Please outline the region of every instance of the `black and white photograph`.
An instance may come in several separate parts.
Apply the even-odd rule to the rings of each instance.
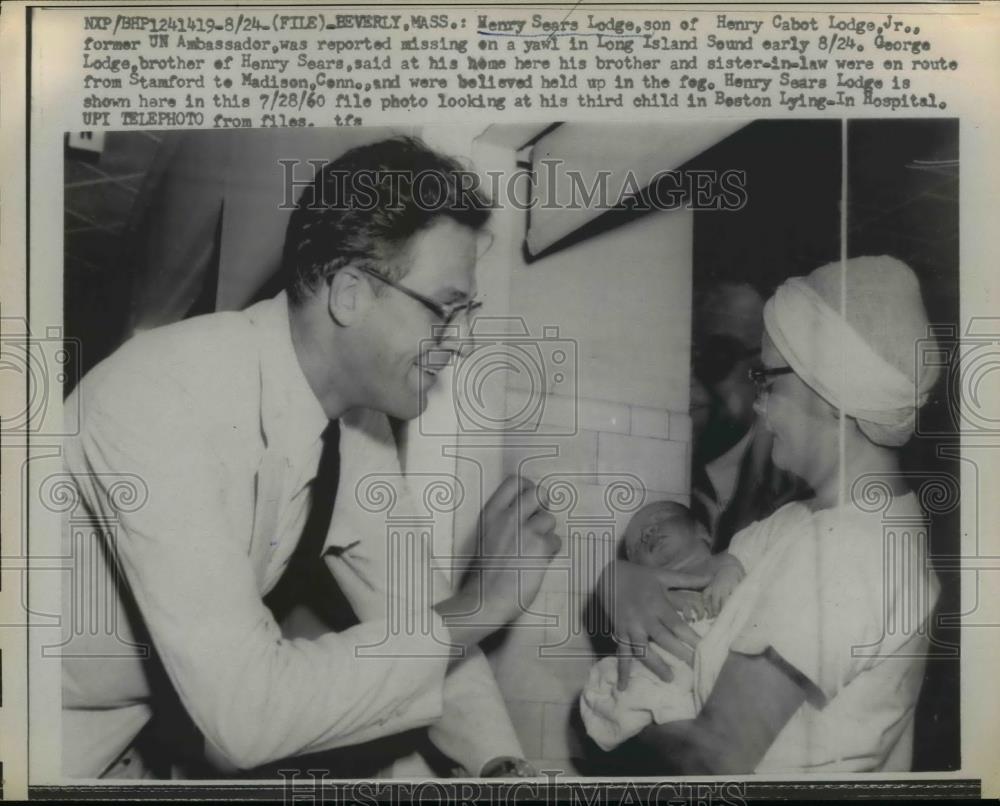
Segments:
[[[174,5],[160,0],[4,0],[0,9],[0,646],[0,800],[270,800],[275,802],[743,806],[758,800],[979,800],[1000,794],[995,668],[1000,661],[1000,462],[1000,241],[995,190],[1000,173],[1000,6],[981,0],[837,4],[587,0],[472,5],[300,0]]]
[[[42,707],[59,722],[58,770],[63,782],[278,781],[297,775],[356,780],[654,778],[944,773],[962,768],[961,650],[962,458],[951,446],[963,429],[954,399],[960,335],[959,118],[663,119],[660,123],[498,119],[490,125],[65,133],[63,173],[63,448],[32,463],[32,483],[73,567],[59,578],[60,617],[36,632],[38,679],[59,681]]]

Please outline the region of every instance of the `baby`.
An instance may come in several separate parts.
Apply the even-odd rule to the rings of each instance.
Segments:
[[[640,565],[711,576],[712,580],[702,593],[691,592],[682,614],[695,632],[702,636],[708,631],[723,605],[744,576],[744,569],[737,559],[726,553],[711,554],[708,532],[681,503],[666,501],[649,504],[637,512],[626,528],[624,539],[627,560]],[[651,642],[647,649],[661,656],[673,672],[673,680],[665,682],[640,663],[632,663],[628,685],[624,691],[618,690],[617,658],[605,657],[593,667],[580,701],[581,714],[589,735],[603,750],[609,750],[640,732],[647,724],[695,718],[694,673],[690,667]]]

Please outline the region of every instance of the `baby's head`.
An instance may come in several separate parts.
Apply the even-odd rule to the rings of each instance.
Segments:
[[[632,562],[646,566],[671,568],[677,570],[693,565],[708,558],[711,554],[707,531],[704,526],[695,519],[687,507],[677,502],[661,501],[646,505],[634,515],[626,528],[624,540],[627,559]]]

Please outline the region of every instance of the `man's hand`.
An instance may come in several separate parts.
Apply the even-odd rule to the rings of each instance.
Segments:
[[[527,478],[510,476],[504,480],[484,507],[481,519],[481,560],[483,567],[481,574],[484,609],[495,614],[502,623],[513,621],[533,602],[553,556],[561,548],[561,539],[554,534],[556,519],[548,510],[548,495]],[[526,569],[513,572],[517,567]]]
[[[534,599],[553,556],[561,548],[561,539],[554,534],[556,519],[547,509],[548,497],[526,478],[510,476],[504,480],[484,507],[480,517],[480,540],[473,568],[457,593],[437,607],[451,630],[454,639],[461,643],[476,643],[496,629],[518,618]]]
[[[618,644],[618,686],[621,691],[627,687],[631,661],[636,657],[663,680],[672,680],[672,673],[668,665],[647,647],[650,639],[681,660],[691,664],[699,637],[684,621],[678,611],[683,609],[685,602],[675,600],[671,588],[700,589],[712,579],[707,575],[693,575],[661,569],[650,568],[619,560],[604,568],[597,590],[603,608],[611,620],[614,637]]]

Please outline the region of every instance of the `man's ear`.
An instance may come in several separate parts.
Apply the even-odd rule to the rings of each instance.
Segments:
[[[360,320],[370,303],[372,295],[371,287],[360,274],[349,265],[336,272],[331,279],[328,297],[328,312],[337,323],[343,326],[349,326]]]

